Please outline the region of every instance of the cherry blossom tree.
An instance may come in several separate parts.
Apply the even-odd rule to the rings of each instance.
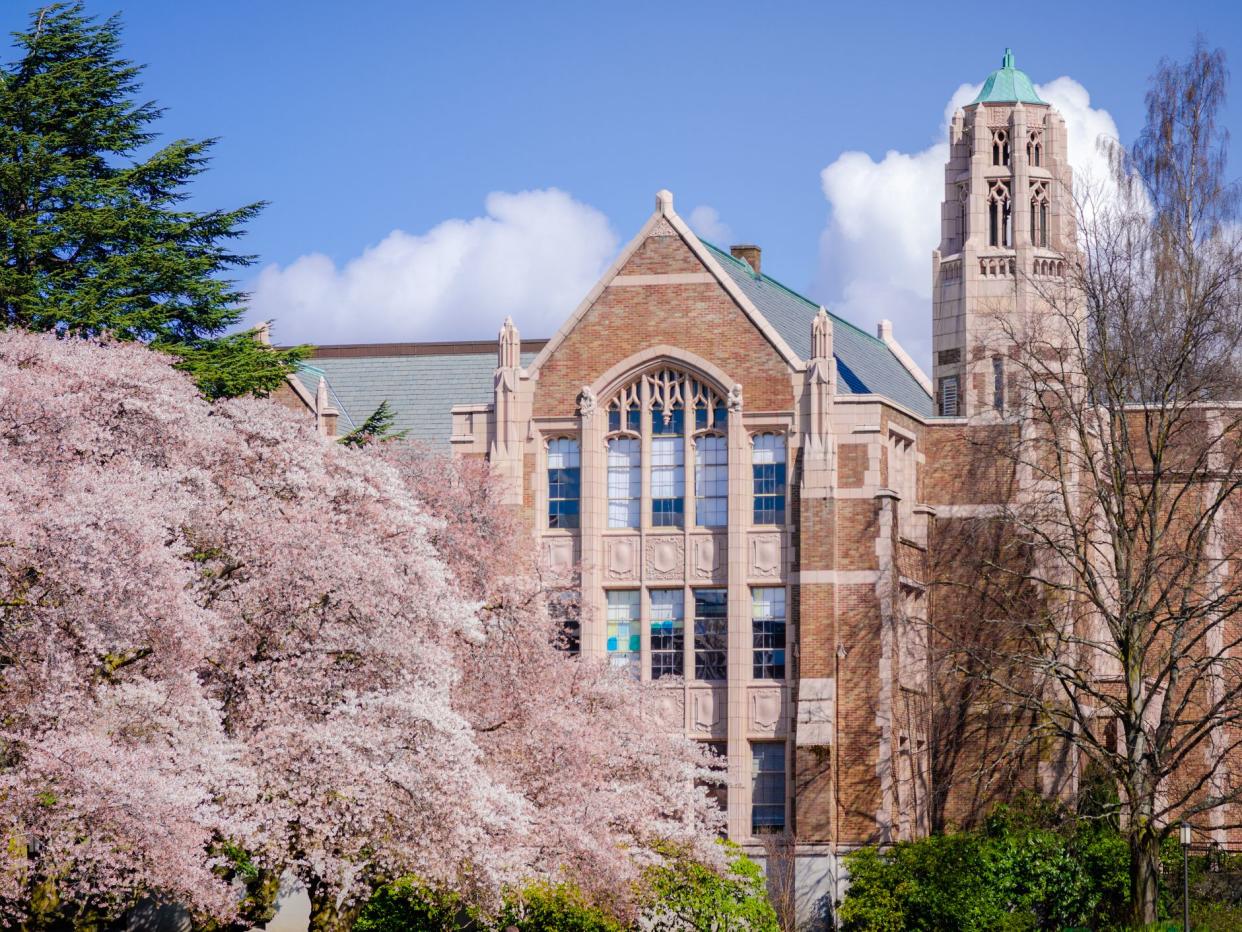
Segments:
[[[223,853],[234,846],[263,868],[290,873],[310,889],[316,928],[340,928],[375,886],[405,872],[461,888],[496,889],[517,863],[497,839],[521,835],[526,803],[484,773],[468,721],[451,707],[455,640],[481,637],[474,604],[459,597],[428,536],[431,525],[393,469],[378,460],[320,440],[311,428],[269,401],[249,399],[207,405],[165,359],[139,346],[97,344],[10,331],[0,334],[0,683],[0,815],[7,855],[0,863],[0,900],[9,918],[35,924],[50,916],[80,924],[120,913],[144,893],[173,898],[197,911],[227,918],[236,902]]]
[[[442,522],[430,532],[435,547],[455,573],[464,594],[477,600],[484,638],[455,640],[455,658],[462,675],[454,690],[454,708],[472,724],[488,772],[533,804],[532,822],[523,836],[509,839],[530,877],[555,880],[570,877],[595,901],[626,917],[640,904],[642,867],[659,861],[669,842],[718,870],[724,867],[716,837],[724,819],[703,783],[721,779],[705,749],[684,737],[681,723],[661,714],[658,688],[645,686],[602,662],[572,655],[565,648],[565,629],[577,614],[576,578],[547,573],[541,566],[530,529],[516,509],[503,504],[499,481],[481,460],[445,457],[408,443],[381,444],[379,454],[399,468],[417,498]]]

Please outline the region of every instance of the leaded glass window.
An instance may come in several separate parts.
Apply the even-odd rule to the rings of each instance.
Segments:
[[[548,527],[553,528],[579,528],[580,470],[580,451],[578,441],[570,438],[558,438],[550,441],[547,450],[548,502]]]
[[[755,436],[752,457],[753,483],[753,523],[757,525],[784,525],[786,521],[786,447],[784,436],[769,433]]]
[[[695,589],[694,593],[695,607],[695,633],[694,637],[695,679],[707,681],[727,679],[727,640],[728,630],[726,589]]]
[[[785,829],[786,813],[786,746],[784,742],[752,742],[752,834],[781,833]]]
[[[629,437],[613,437],[608,442],[607,474],[608,497],[608,527],[613,528],[634,528],[639,526],[641,491],[641,440]]]
[[[684,527],[685,468],[684,413],[681,408],[652,408],[651,476],[652,526]]]
[[[615,667],[626,669],[637,679],[640,674],[641,652],[641,626],[638,590],[609,590],[607,594],[607,648],[610,664]]]
[[[650,620],[651,630],[651,678],[656,679],[666,676],[684,676],[684,591],[680,589],[650,590],[651,610]]]
[[[728,509],[728,451],[726,437],[710,434],[697,438],[695,450],[696,467],[695,474],[695,516],[697,527],[723,527],[727,525]]]
[[[782,587],[766,587],[752,589],[753,677],[757,679],[783,679],[785,675],[786,623],[786,590]]]

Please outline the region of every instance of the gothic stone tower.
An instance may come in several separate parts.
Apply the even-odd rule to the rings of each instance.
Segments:
[[[1067,157],[1065,123],[1059,113],[1039,97],[1027,75],[1014,67],[1013,53],[1006,49],[1001,68],[991,73],[976,100],[955,114],[950,127],[950,154],[946,165],[940,248],[933,253],[933,380],[938,414],[948,416],[1004,415],[1011,391],[1006,375],[1006,358],[1014,351],[1008,326],[1020,330],[1027,321],[1037,321],[1048,308],[1041,295],[1065,273],[1065,256],[1073,247],[1072,179]]]

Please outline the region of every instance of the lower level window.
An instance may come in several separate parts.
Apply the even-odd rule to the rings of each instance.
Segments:
[[[656,679],[666,676],[684,676],[684,590],[652,590],[650,594],[651,602],[651,678]]]
[[[636,679],[640,673],[641,643],[641,628],[638,590],[609,590],[607,594],[607,649],[611,666],[627,669]]]
[[[700,785],[707,789],[707,794],[716,804],[721,812],[727,812],[728,789],[727,784],[727,741],[707,741],[706,745],[719,765],[724,769],[717,773],[718,782],[695,781]]]
[[[695,632],[694,641],[695,663],[695,678],[699,680],[725,680],[727,676],[727,642],[728,630],[726,589],[698,589],[694,591],[695,607]]]
[[[785,828],[786,802],[786,746],[784,742],[753,742],[752,750],[752,834],[781,833]]]
[[[785,674],[786,624],[786,590],[782,587],[772,588],[756,588],[752,590],[753,666],[753,678],[758,679],[783,679]]]

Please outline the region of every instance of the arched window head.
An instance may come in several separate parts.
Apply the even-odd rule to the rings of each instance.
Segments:
[[[1041,167],[1043,154],[1043,133],[1041,129],[1031,129],[1028,135],[1027,150],[1028,163],[1034,167]]]
[[[1049,196],[1047,183],[1041,181],[1031,183],[1030,217],[1031,241],[1034,246],[1047,247],[1049,242]]]
[[[1002,248],[1012,248],[1012,224],[1010,190],[1008,182],[1004,180],[996,180],[990,185],[988,195],[989,237],[989,245]]]
[[[577,440],[570,438],[557,438],[549,441],[547,449],[548,513],[548,528],[579,528],[580,487],[580,448]]]
[[[755,435],[752,454],[753,500],[753,523],[757,525],[784,525],[786,521],[786,444],[784,435],[772,433]]]
[[[992,165],[997,166],[1008,166],[1010,162],[1010,143],[1008,130],[1002,128],[993,130],[992,135]]]

